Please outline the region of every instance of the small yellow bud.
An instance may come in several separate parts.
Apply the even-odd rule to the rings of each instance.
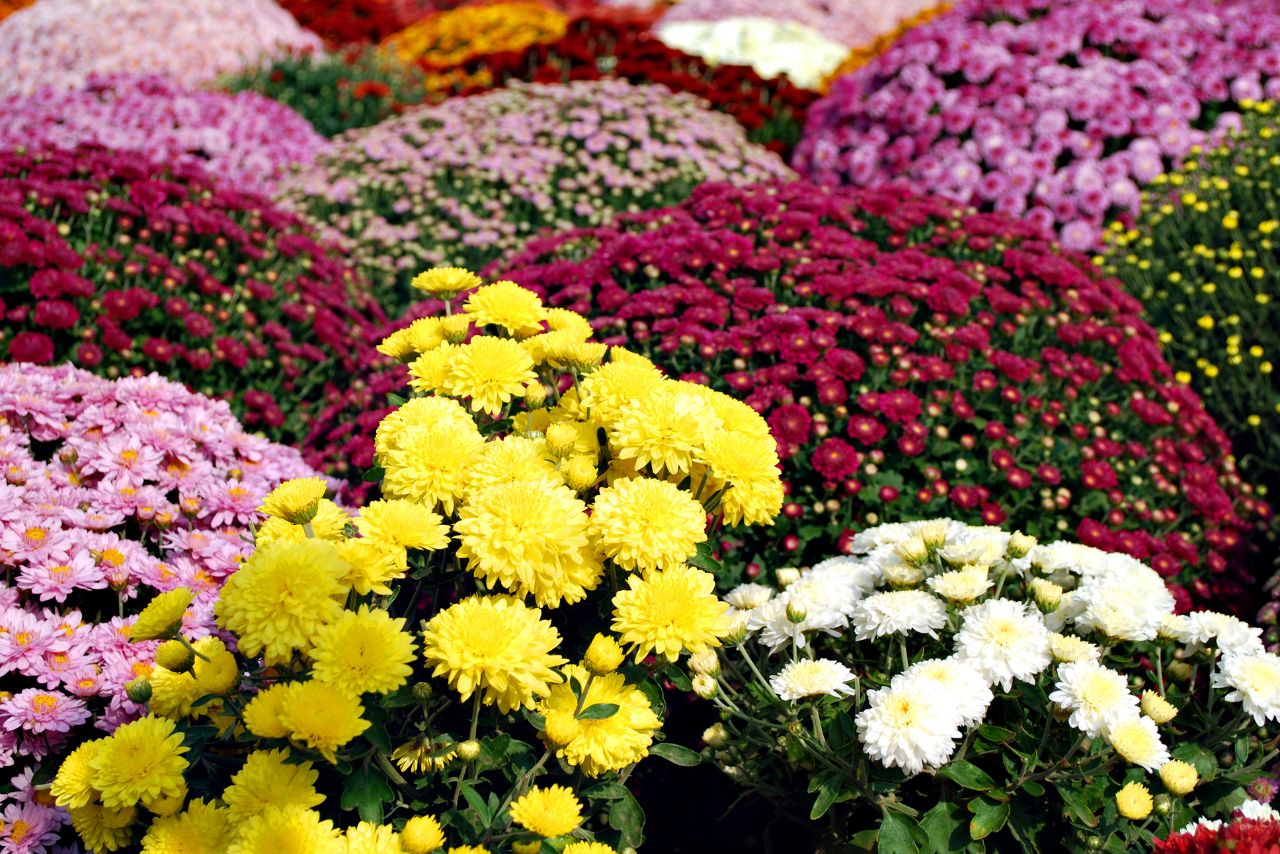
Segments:
[[[478,758],[481,752],[481,745],[476,739],[469,739],[458,743],[456,750],[458,755],[461,760],[465,762],[473,761]]]
[[[617,640],[610,635],[598,633],[593,638],[585,654],[584,665],[589,672],[598,675],[603,675],[614,672],[623,662],[625,655]]]
[[[565,475],[567,485],[575,491],[582,492],[594,486],[600,476],[595,458],[584,455],[574,455],[567,460]]]
[[[1158,725],[1171,721],[1178,714],[1178,709],[1162,696],[1151,690],[1143,691],[1141,702],[1142,711]]]
[[[1170,760],[1159,769],[1159,775],[1167,790],[1172,794],[1178,796],[1184,796],[1193,790],[1199,781],[1198,773],[1194,766],[1179,760]]]
[[[547,392],[544,386],[538,382],[530,382],[525,386],[524,399],[525,403],[529,408],[534,409],[540,408],[545,404],[547,397]]]
[[[692,680],[692,687],[695,694],[703,699],[713,699],[717,694],[719,689],[716,681],[712,676],[700,673],[694,676]]]
[[[1119,790],[1115,797],[1118,809],[1121,815],[1132,820],[1143,820],[1151,813],[1153,806],[1153,800],[1149,791],[1146,787],[1135,781],[1131,781]]]
[[[187,645],[177,640],[168,640],[159,645],[156,650],[155,663],[161,667],[176,673],[181,673],[190,669],[194,661],[194,653]]]
[[[706,674],[713,677],[718,675],[720,671],[720,659],[714,650],[708,649],[701,652],[693,654],[689,657],[689,667],[696,674]]]
[[[553,457],[560,459],[567,457],[571,454],[578,437],[578,431],[574,424],[565,422],[558,422],[550,424],[546,431],[546,440],[548,449]]]
[[[1033,578],[1030,583],[1031,590],[1035,599],[1037,606],[1042,613],[1048,614],[1054,612],[1059,606],[1064,590],[1058,585],[1043,578]]]
[[[711,748],[719,748],[728,743],[728,732],[722,723],[716,723],[705,730],[702,736],[703,741]]]
[[[786,615],[789,621],[796,624],[802,623],[807,618],[807,612],[803,604],[793,601],[787,604],[786,609]]]

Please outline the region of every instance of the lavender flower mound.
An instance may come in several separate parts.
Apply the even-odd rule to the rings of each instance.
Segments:
[[[159,162],[201,165],[231,188],[246,192],[274,193],[278,178],[295,164],[310,163],[328,144],[301,115],[273,100],[254,93],[229,94],[191,89],[160,76],[94,75],[84,88],[62,93],[47,88],[35,94],[0,97],[0,147],[74,148],[82,144],[94,144],[117,150],[138,151]]]
[[[416,110],[386,122],[339,137],[333,150],[283,184],[282,200],[329,228],[371,281],[400,282],[398,293],[380,294],[384,306],[404,305],[408,298],[407,281],[423,268],[446,263],[477,268],[515,249],[542,230],[601,225],[615,213],[654,208],[679,202],[706,179],[744,184],[792,175],[776,155],[747,142],[743,130],[731,117],[705,109],[697,99],[653,85],[634,86],[620,79],[555,85],[518,84],[506,89]]]
[[[1243,0],[1222,6],[1208,0],[964,0],[953,10],[909,32],[885,54],[835,83],[829,96],[811,107],[806,133],[794,157],[797,170],[820,183],[876,186],[902,179],[955,200],[1029,219],[1036,225],[1055,228],[1069,249],[1097,249],[1103,221],[1139,209],[1139,186],[1164,172],[1213,131],[1237,125],[1239,101],[1280,96],[1280,10],[1269,0]]]
[[[42,0],[0,21],[0,94],[30,94],[45,88],[63,91],[82,87],[90,75],[112,73],[159,73],[189,85],[207,82],[269,56],[289,51],[322,50],[321,38],[305,30],[273,0]]]

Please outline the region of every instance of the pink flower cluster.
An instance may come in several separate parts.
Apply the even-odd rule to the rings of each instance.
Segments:
[[[142,711],[124,695],[124,684],[149,672],[156,642],[130,643],[125,630],[135,612],[158,592],[185,585],[196,594],[185,620],[187,636],[199,637],[213,629],[212,609],[222,583],[248,552],[247,529],[262,518],[256,509],[265,494],[285,479],[313,474],[296,451],[244,433],[226,403],[199,396],[157,375],[109,381],[67,365],[51,368],[17,364],[0,367],[0,556],[5,580],[0,583],[0,673],[10,690],[0,695],[0,766],[19,771],[4,798],[15,803],[0,813],[1,828],[12,827],[14,808],[31,827],[23,839],[56,835],[62,813],[38,803],[29,788],[33,771],[46,756],[66,754],[78,728],[87,725],[108,731]],[[0,846],[5,852],[39,848],[14,848],[0,831]]]
[[[879,36],[890,33],[902,22],[939,5],[939,0],[790,0],[784,3],[773,0],[682,0],[664,14],[659,25],[677,21],[712,21],[742,17],[761,17],[794,22],[811,27],[829,38],[851,47],[860,47],[873,43]]]
[[[201,165],[234,190],[272,194],[278,178],[294,164],[309,163],[329,144],[302,116],[280,103],[252,92],[230,94],[189,89],[162,76],[93,75],[83,89],[62,93],[47,88],[34,94],[0,97],[0,147],[53,147],[71,149],[81,144],[95,144],[117,150],[140,151],[158,162]]]
[[[0,94],[33,93],[47,87],[57,90],[79,89],[93,73],[160,73],[187,84],[207,82],[269,56],[287,51],[321,50],[321,38],[301,28],[293,18],[272,0],[42,0],[0,21]]]
[[[963,0],[955,9],[904,35],[887,53],[835,83],[829,96],[811,107],[807,131],[794,157],[797,170],[819,182],[877,186],[899,179],[980,208],[1025,217],[1038,226],[1056,228],[1065,246],[1079,250],[1097,248],[1102,222],[1139,208],[1139,186],[1162,173],[1210,131],[1237,122],[1236,101],[1280,96],[1280,12],[1270,0],[1245,0],[1225,5],[1206,0]]]

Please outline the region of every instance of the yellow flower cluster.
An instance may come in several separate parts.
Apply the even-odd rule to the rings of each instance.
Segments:
[[[942,2],[933,7],[925,9],[908,18],[899,21],[892,29],[881,34],[869,43],[852,48],[846,58],[822,80],[818,90],[824,94],[829,93],[832,85],[837,79],[861,68],[884,53],[907,32],[950,10],[953,4],[949,2]]]
[[[435,13],[391,36],[383,43],[404,62],[420,62],[429,68],[446,69],[478,56],[498,52],[519,51],[532,45],[552,42],[562,37],[567,30],[568,19],[557,11],[537,2],[504,2],[481,6],[470,6]]]

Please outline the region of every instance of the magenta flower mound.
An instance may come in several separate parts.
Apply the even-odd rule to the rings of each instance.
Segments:
[[[28,146],[70,148],[89,143],[124,151],[139,151],[160,162],[203,165],[224,185],[239,190],[271,194],[278,178],[295,164],[309,163],[328,143],[304,118],[286,106],[255,93],[230,94],[190,89],[161,76],[92,76],[84,88],[63,93],[47,88],[33,95],[0,96],[0,147]]]
[[[1139,303],[1082,257],[1064,252],[1029,224],[895,188],[857,191],[794,183],[742,188],[706,184],[680,206],[622,217],[608,227],[574,231],[532,242],[524,253],[487,271],[545,293],[549,303],[588,314],[602,339],[634,347],[677,376],[707,384],[743,399],[766,417],[777,439],[789,498],[774,528],[726,533],[725,541],[744,549],[733,562],[742,565],[766,553],[802,565],[848,546],[852,533],[878,523],[951,516],[963,521],[1014,526],[1049,541],[1069,530],[1080,543],[1133,555],[1165,576],[1184,608],[1193,598],[1243,612],[1253,604],[1245,540],[1270,510],[1237,475],[1229,441],[1189,387],[1175,382]]]
[[[760,17],[793,22],[808,26],[828,37],[852,48],[870,45],[880,36],[893,32],[899,23],[941,5],[939,0],[786,0],[681,0],[664,13],[657,26],[678,21],[712,21],[744,17]]]
[[[207,82],[281,52],[322,49],[321,38],[301,28],[291,16],[271,0],[41,0],[0,21],[0,94],[31,94],[43,88],[66,90],[80,88],[93,73],[158,73],[190,85]]]
[[[15,363],[0,368],[0,558],[5,580],[0,583],[0,671],[10,692],[0,704],[0,764],[14,776],[1,797],[32,811],[21,818],[54,841],[66,814],[33,797],[31,777],[44,760],[56,762],[95,729],[108,731],[145,711],[127,698],[124,684],[149,672],[157,641],[130,643],[125,632],[133,617],[156,593],[186,586],[195,596],[184,620],[184,635],[198,637],[213,631],[213,605],[224,580],[251,551],[250,528],[264,518],[256,510],[264,495],[285,479],[314,475],[294,450],[245,433],[225,402],[213,401],[156,375],[110,381],[67,365],[52,368]]]
[[[1139,186],[1167,170],[1210,131],[1237,123],[1237,101],[1280,96],[1280,11],[1271,0],[1247,0],[1223,5],[1207,0],[962,0],[955,9],[905,34],[889,51],[834,84],[830,95],[811,107],[806,132],[793,160],[798,172],[821,183],[876,187],[897,179],[988,211],[1003,212],[1055,230],[1069,249],[1098,249],[1102,222],[1139,209]]]
[[[792,175],[776,155],[746,141],[744,129],[728,116],[707,109],[699,99],[654,85],[636,86],[617,78],[557,85],[514,84],[505,89],[418,109],[372,127],[339,136],[335,148],[283,185],[282,199],[314,220],[329,226],[370,281],[384,281],[388,290],[379,294],[384,305],[403,304],[408,298],[408,281],[422,269],[441,264],[477,267],[519,247],[542,229],[601,224],[616,212],[649,208],[678,202],[703,180],[753,181]]]

